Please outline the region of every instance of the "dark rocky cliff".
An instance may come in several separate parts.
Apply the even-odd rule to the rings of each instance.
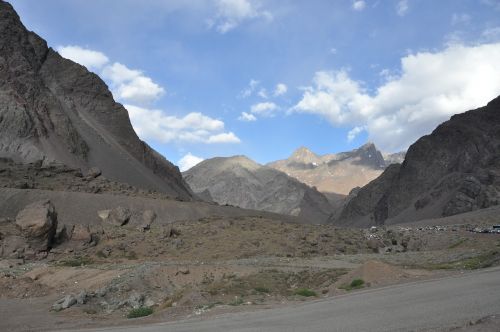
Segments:
[[[27,30],[10,4],[0,0],[0,157],[8,157],[20,162],[30,162],[42,159],[45,163],[57,162],[84,169],[99,167],[107,178],[131,184],[140,188],[157,190],[185,200],[192,200],[192,193],[183,180],[178,168],[164,158],[139,139],[131,125],[127,110],[120,104],[115,102],[111,93],[105,83],[96,75],[88,71],[85,67],[63,58],[52,49],[47,47],[47,43],[34,33]]]
[[[381,176],[360,190],[354,198],[345,206],[338,222],[343,224],[369,225],[374,224],[395,223],[453,215],[500,204],[500,96],[483,107],[453,116],[450,120],[440,125],[430,134],[421,138],[409,148],[403,163],[391,165]]]

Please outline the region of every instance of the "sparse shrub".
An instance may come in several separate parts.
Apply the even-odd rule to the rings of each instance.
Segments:
[[[270,293],[270,290],[268,288],[264,287],[256,287],[253,289],[257,292],[262,293]]]
[[[131,319],[132,318],[136,318],[148,316],[152,314],[153,313],[153,309],[148,307],[141,307],[139,308],[130,310],[127,316],[127,318]]]
[[[238,306],[244,303],[244,299],[243,301],[242,297],[235,297],[235,298],[232,302],[228,303],[229,305],[234,306]]]
[[[297,289],[294,293],[301,296],[308,297],[317,296],[317,293],[314,291],[304,288],[299,288],[301,289]]]
[[[364,283],[365,283],[363,279],[355,279],[351,281],[350,287],[353,289],[359,288],[363,287]]]
[[[345,284],[339,287],[341,289],[343,289],[347,291],[350,291],[354,289],[358,289],[364,287],[365,283],[363,279],[353,279],[350,284]]]

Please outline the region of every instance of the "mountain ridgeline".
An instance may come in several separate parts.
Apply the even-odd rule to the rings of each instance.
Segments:
[[[445,217],[489,207],[500,204],[500,96],[483,107],[453,116],[447,121],[437,127],[432,133],[417,140],[409,149],[403,163],[389,166],[382,175],[361,189],[344,207],[337,222],[338,224],[362,226],[400,223],[424,219]]]
[[[304,147],[299,148],[287,159],[276,161],[268,164],[267,166],[277,169],[300,181],[316,188],[323,193],[333,194],[348,195],[354,187],[361,187],[378,177],[389,164],[401,162],[404,158],[404,152],[393,154],[383,154],[377,149],[373,143],[367,143],[359,148],[348,152],[344,152],[333,154],[328,154],[320,156]]]
[[[236,156],[225,158],[219,157],[206,160],[195,166],[183,174],[186,181],[194,192],[205,198],[209,197],[219,204],[227,204],[249,209],[261,210],[284,214],[297,216],[301,221],[309,223],[325,223],[330,221],[334,210],[325,196],[316,190],[281,172],[272,168],[260,165],[244,156]]]
[[[183,200],[193,200],[192,192],[183,180],[178,168],[164,158],[139,139],[131,125],[127,110],[120,104],[115,102],[111,93],[105,83],[96,75],[88,71],[85,67],[63,58],[55,51],[47,46],[47,42],[34,33],[27,30],[10,4],[0,0],[0,104],[0,157],[10,158],[17,162],[43,161],[44,165],[53,162],[65,164],[71,167],[86,169],[93,167],[99,167],[106,177],[141,188],[157,190]]]

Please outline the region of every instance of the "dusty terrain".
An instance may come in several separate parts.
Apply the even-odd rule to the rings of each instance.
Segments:
[[[2,330],[17,330],[67,328],[129,324],[134,321],[125,317],[135,307],[151,307],[155,312],[148,318],[138,318],[142,324],[245,310],[256,310],[341,294],[361,288],[372,288],[456,273],[462,271],[497,265],[500,261],[500,235],[475,233],[467,230],[478,226],[483,227],[496,223],[496,211],[491,211],[489,217],[483,214],[480,224],[460,224],[461,219],[455,216],[456,225],[397,227],[370,229],[344,229],[331,226],[294,224],[254,217],[224,218],[213,217],[164,225],[153,223],[149,231],[138,230],[136,225],[115,226],[104,223],[89,228],[90,232],[99,236],[96,242],[88,238],[72,239],[54,247],[43,260],[35,260],[30,257],[3,259],[0,264],[0,314],[5,317],[0,324]],[[57,301],[69,295],[80,301],[66,309],[53,307]],[[4,238],[16,230],[9,221],[5,220],[0,224]],[[364,284],[357,287],[349,287],[354,279],[362,279]],[[22,319],[17,313],[22,310]]]

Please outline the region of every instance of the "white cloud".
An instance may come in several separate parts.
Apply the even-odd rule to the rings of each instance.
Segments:
[[[334,55],[338,53],[336,52],[338,52],[336,48],[332,47],[332,49],[331,47],[329,51],[330,53],[330,54]]]
[[[216,14],[214,18],[208,21],[208,25],[210,28],[214,27],[219,33],[224,34],[235,28],[244,22],[253,19],[262,19],[270,21],[274,18],[269,11],[261,10],[259,6],[250,0],[215,0]]]
[[[148,109],[139,107],[132,105],[124,105],[128,111],[133,126],[139,137],[145,140],[154,140],[162,143],[177,142],[204,143],[236,143],[240,141],[232,132],[224,133],[224,123],[220,120],[214,119],[200,113],[190,113],[182,117],[178,117],[164,114],[161,110]]]
[[[452,16],[451,23],[452,25],[465,24],[469,23],[471,19],[470,15],[469,15],[465,13],[454,13]]]
[[[401,0],[397,3],[396,10],[398,15],[401,16],[405,16],[407,13],[409,9],[409,1],[407,0]]]
[[[62,57],[69,59],[82,65],[86,67],[90,70],[96,70],[102,68],[102,66],[109,62],[108,57],[104,54],[100,52],[80,47],[80,46],[69,45],[67,46],[58,46],[57,50]]]
[[[481,35],[483,39],[484,40],[488,42],[495,42],[500,41],[500,25],[499,27],[495,27],[486,29],[483,31]]]
[[[361,126],[356,126],[348,132],[347,138],[348,142],[350,142],[354,140],[359,134],[365,130],[365,128]]]
[[[278,83],[275,88],[274,92],[274,96],[279,96],[285,94],[288,90],[288,86],[283,83]]]
[[[258,96],[264,99],[267,99],[268,97],[267,92],[265,88],[261,88],[258,93]]]
[[[251,96],[259,85],[261,83],[257,80],[251,79],[247,87],[239,93],[242,98],[246,98]]]
[[[204,159],[193,155],[189,153],[184,156],[178,161],[178,165],[181,172],[182,172],[186,171],[195,166],[204,160]]]
[[[366,7],[366,2],[362,0],[357,0],[352,3],[352,8],[357,11],[361,11],[365,9]]]
[[[361,83],[353,80],[345,70],[329,72],[323,71],[316,73],[312,86],[305,88],[302,99],[288,112],[296,112],[316,114],[325,118],[334,125],[347,125],[365,127],[370,140],[374,141],[386,151],[395,151],[405,149],[422,135],[430,133],[438,124],[448,119],[451,115],[482,106],[500,94],[500,52],[500,43],[474,46],[452,45],[439,52],[422,52],[405,56],[401,60],[400,75],[391,77],[380,85],[372,95],[366,92]]]
[[[493,9],[498,10],[500,10],[500,1],[498,0],[481,0],[482,3],[489,6],[493,7]]]
[[[150,78],[144,75],[141,71],[130,69],[124,65],[116,62],[111,65],[109,65],[104,68],[102,73],[103,77],[110,80],[114,96],[119,99],[138,104],[147,104],[157,99],[165,93],[165,89],[156,83]]]
[[[252,114],[246,112],[242,112],[240,116],[239,118],[238,116],[238,120],[248,122],[252,122],[257,120],[257,118]]]
[[[229,132],[227,133],[222,133],[214,135],[211,135],[208,139],[207,143],[240,143],[241,141],[233,132]]]
[[[275,103],[271,102],[261,102],[263,103],[258,103],[251,106],[251,113],[256,114],[262,116],[267,116],[269,117],[274,115],[274,111],[275,111],[279,108]]]

